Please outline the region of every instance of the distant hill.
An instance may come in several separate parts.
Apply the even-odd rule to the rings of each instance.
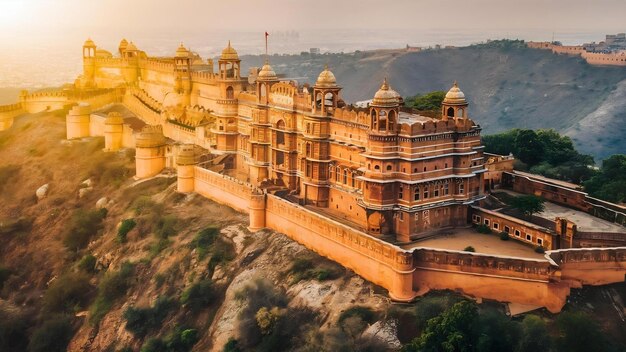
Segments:
[[[275,71],[312,84],[326,63],[330,66],[340,85],[344,87],[343,96],[347,102],[370,99],[379,87],[384,77],[388,77],[392,87],[404,96],[436,90],[448,90],[454,80],[458,81],[470,104],[470,114],[483,128],[483,134],[490,134],[514,128],[553,128],[572,137],[579,151],[593,155],[597,161],[612,154],[626,152],[626,78],[626,68],[591,66],[578,57],[555,55],[551,52],[523,47],[501,48],[481,45],[467,47],[417,52],[406,52],[402,50],[386,50],[312,56],[306,55],[273,56],[269,58]],[[261,66],[263,58],[259,56],[248,56],[243,58],[245,74],[249,66]]]

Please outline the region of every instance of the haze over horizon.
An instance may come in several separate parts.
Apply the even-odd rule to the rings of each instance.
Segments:
[[[532,0],[520,2],[485,0],[468,1],[450,0],[444,3],[433,0],[420,1],[398,0],[391,4],[372,0],[320,1],[310,2],[287,0],[233,0],[228,2],[183,0],[172,2],[141,0],[126,1],[120,0],[94,1],[68,0],[0,0],[0,45],[5,51],[0,56],[0,87],[15,86],[33,87],[58,84],[73,79],[80,71],[80,46],[89,36],[101,47],[114,52],[121,38],[132,40],[142,49],[153,55],[170,54],[181,41],[204,57],[217,55],[230,38],[240,54],[262,54],[264,49],[263,32],[270,32],[270,53],[298,53],[315,47],[334,52],[402,47],[407,44],[416,46],[445,45],[467,45],[489,39],[505,38],[531,40],[559,40],[566,44],[577,44],[587,41],[601,41],[607,33],[624,32],[623,15],[626,11],[626,2],[618,0],[585,1],[581,0]],[[277,31],[297,31],[296,39],[277,36]]]

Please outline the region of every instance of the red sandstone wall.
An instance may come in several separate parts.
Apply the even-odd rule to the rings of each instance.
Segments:
[[[250,195],[252,190],[252,186],[237,180],[233,178],[215,173],[197,166],[195,168],[195,192],[196,192],[218,203],[224,204],[233,208],[238,211],[247,213],[250,200]]]

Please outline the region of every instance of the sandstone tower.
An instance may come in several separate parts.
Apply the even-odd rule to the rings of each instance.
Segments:
[[[186,145],[181,145],[179,149],[176,162],[177,166],[177,191],[183,193],[189,193],[194,192],[195,188],[194,179],[194,170],[195,166],[198,162],[197,157],[195,154],[194,145],[188,144]]]
[[[109,151],[113,152],[118,150],[122,148],[123,129],[123,125],[124,121],[122,115],[118,112],[110,112],[105,119],[104,125],[105,151]]]
[[[90,39],[85,41],[83,48],[83,78],[84,80],[83,85],[88,88],[95,86],[95,73],[96,69],[95,65],[96,47],[95,43]]]
[[[79,103],[70,110],[66,118],[66,131],[67,139],[71,139],[88,137],[90,134],[90,120],[91,106],[86,103]]]
[[[160,173],[165,168],[165,154],[166,140],[163,134],[161,125],[157,126],[148,125],[144,127],[142,131],[136,135],[135,144],[136,142],[136,178],[142,179],[154,176]]]

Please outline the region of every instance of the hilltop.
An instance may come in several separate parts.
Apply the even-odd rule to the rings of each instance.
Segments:
[[[470,104],[470,116],[483,127],[483,134],[491,134],[514,128],[551,128],[571,136],[581,153],[592,154],[598,160],[626,150],[626,136],[623,121],[626,116],[626,68],[591,66],[579,57],[555,55],[548,51],[530,49],[517,42],[510,41],[456,48],[410,52],[403,50],[381,50],[344,54],[271,56],[270,60],[275,71],[300,82],[313,83],[325,64],[329,65],[343,89],[343,97],[348,103],[371,98],[378,88],[384,77],[388,78],[393,88],[404,96],[439,90],[447,91],[453,82],[458,81]],[[264,58],[259,56],[244,56],[242,60],[244,72],[251,66],[260,66]]]

